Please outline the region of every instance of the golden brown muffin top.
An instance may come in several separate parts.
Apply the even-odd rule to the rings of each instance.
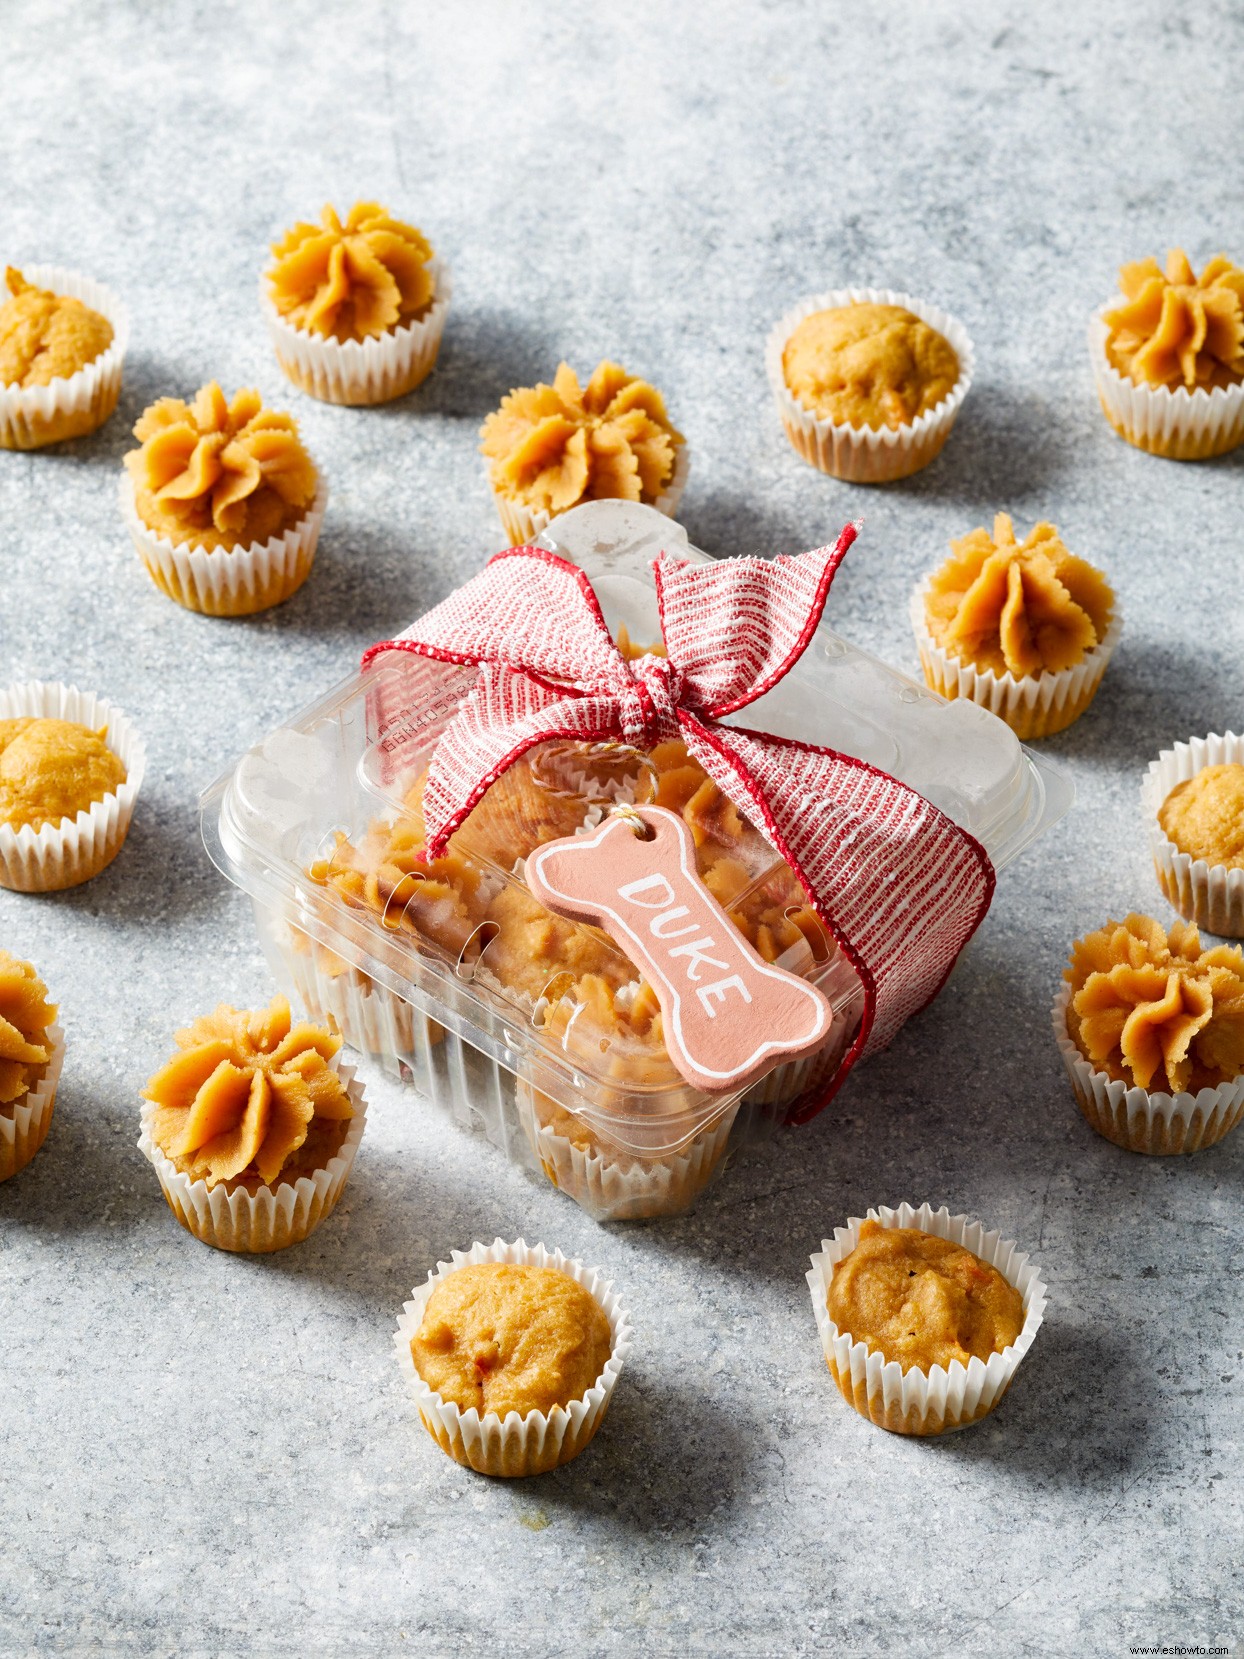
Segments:
[[[855,427],[898,429],[932,410],[948,396],[960,377],[957,352],[943,335],[912,312],[897,306],[861,302],[815,312],[802,320],[785,343],[782,362],[785,382],[796,399],[820,418]]]
[[[464,1412],[474,1407],[480,1414],[544,1413],[582,1398],[600,1376],[614,1346],[608,1318],[591,1293],[568,1275],[552,1268],[496,1263],[463,1265],[436,1284],[410,1348],[417,1373],[430,1388]]]
[[[1115,594],[1099,570],[1068,552],[1053,524],[1038,523],[1022,543],[1017,542],[1010,516],[1000,512],[995,518],[992,536],[982,527],[951,543],[952,555],[931,577],[925,599],[926,624],[933,640],[949,654],[979,670],[1024,677],[1073,667],[1104,640],[1113,612]]]
[[[344,224],[331,204],[324,207],[320,225],[300,221],[271,247],[275,262],[268,273],[269,291],[278,313],[295,327],[343,342],[381,336],[423,316],[435,299],[435,279],[428,265],[434,252],[420,230],[394,218],[378,203],[355,203]]]
[[[935,1364],[947,1368],[956,1360],[966,1367],[973,1356],[985,1361],[1015,1342],[1025,1321],[1021,1295],[997,1269],[951,1241],[913,1229],[883,1227],[876,1220],[863,1221],[856,1247],[835,1266],[827,1298],[828,1313],[841,1332],[907,1370],[929,1371]]]
[[[52,1047],[48,1032],[56,1018],[57,1008],[47,1001],[47,989],[32,965],[0,948],[0,1110],[14,1106],[30,1091],[42,1067],[51,1059]]]
[[[670,420],[661,394],[649,382],[633,377],[618,364],[602,360],[584,389],[568,364],[560,363],[552,383],[513,390],[481,427],[481,452],[489,458],[491,482],[498,493],[531,509],[557,514],[591,498],[654,502],[673,477],[677,449],[684,440]]]
[[[74,297],[55,294],[26,282],[18,270],[7,266],[5,276],[10,298],[0,305],[0,384],[28,388],[46,385],[56,378],[69,378],[96,359],[111,346],[115,333],[109,320]]]
[[[1197,927],[1176,921],[1168,931],[1148,915],[1133,913],[1121,924],[1111,921],[1075,943],[1065,978],[1073,991],[1067,1015],[1069,1036],[1094,1067],[1127,1084],[1175,1093],[1215,1087],[1244,1071],[1244,951],[1224,944],[1203,952]]]
[[[1164,272],[1153,257],[1121,267],[1119,281],[1125,300],[1103,313],[1109,331],[1106,346],[1109,361],[1122,375],[1137,384],[1191,390],[1236,385],[1244,376],[1244,272],[1221,254],[1210,260],[1198,279],[1182,249],[1170,250]]]
[[[299,523],[314,501],[318,480],[317,469],[301,443],[296,422],[290,415],[265,409],[258,390],[241,390],[230,403],[214,381],[201,388],[190,404],[172,397],[158,400],[143,413],[133,429],[142,446],[124,457],[134,485],[136,510],[148,528],[175,541],[216,549],[262,543]]]
[[[142,1096],[156,1106],[149,1128],[153,1139],[181,1172],[212,1187],[223,1182],[271,1186],[323,1166],[338,1151],[353,1111],[347,1088],[329,1062],[341,1046],[341,1037],[307,1022],[292,1025],[289,1001],[278,995],[266,1010],[239,1011],[225,1004],[174,1035],[178,1051],[149,1081]]]
[[[1182,853],[1211,865],[1244,870],[1244,764],[1230,763],[1205,767],[1192,778],[1177,785],[1167,796],[1158,811],[1159,824],[1166,835]]]
[[[56,824],[75,816],[120,787],[127,775],[122,761],[106,746],[106,727],[96,732],[77,723],[38,717],[20,717],[0,721],[0,822],[18,830],[27,824],[37,831],[46,823]]]

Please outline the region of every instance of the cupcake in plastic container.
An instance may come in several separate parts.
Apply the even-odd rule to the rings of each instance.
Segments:
[[[1223,944],[1203,951],[1197,928],[1178,921],[1167,930],[1153,918],[1134,912],[1122,923],[1109,922],[1075,943],[1053,1011],[1053,1031],[1080,1109],[1091,1126],[1108,1139],[1133,1151],[1154,1154],[1193,1153],[1215,1144],[1237,1125],[1244,1112],[1244,950]]]
[[[9,298],[0,303],[0,448],[29,450],[95,432],[110,417],[118,400],[129,333],[128,313],[108,287],[57,266],[34,265],[5,271]]]
[[[1152,257],[1121,267],[1120,293],[1093,315],[1089,327],[1089,352],[1102,409],[1115,431],[1139,449],[1169,458],[1192,460],[1222,455],[1244,442],[1244,271],[1222,255],[1212,258],[1197,277],[1184,251],[1170,250],[1164,270]]]
[[[964,1428],[994,1410],[1010,1385],[1042,1322],[1048,1293],[1035,1266],[1017,1245],[964,1216],[923,1204],[917,1209],[905,1203],[894,1209],[881,1206],[849,1221],[821,1245],[806,1276],[827,1365],[844,1398],[873,1423],[897,1433],[926,1436]]]
[[[49,1001],[47,989],[32,964],[17,959],[0,948],[0,1182],[11,1177],[30,1163],[46,1138],[51,1122],[65,1049],[64,1034],[56,1020],[57,1010]]]
[[[98,874],[116,857],[127,835],[145,768],[145,750],[130,720],[120,710],[91,693],[58,682],[19,683],[0,693],[0,886],[32,894],[74,887]]]
[[[292,1024],[289,1003],[278,996],[267,1010],[240,1012],[224,1004],[176,1034],[177,1052],[147,1083],[139,1148],[154,1167],[168,1205],[182,1226],[203,1242],[227,1251],[258,1254],[282,1249],[307,1237],[337,1207],[366,1125],[365,1092],[350,1067],[338,1062],[341,1037],[306,1023]]]
[[[230,402],[214,381],[201,388],[190,404],[174,397],[160,399],[143,413],[133,430],[142,447],[126,454],[120,494],[121,509],[138,554],[157,588],[190,610],[221,617],[246,616],[282,603],[299,589],[311,571],[328,496],[326,483],[302,444],[294,418],[265,408],[257,390],[240,390]]]
[[[599,1430],[631,1344],[632,1326],[612,1287],[597,1270],[542,1246],[496,1239],[491,1246],[476,1242],[468,1252],[454,1251],[450,1262],[441,1262],[405,1305],[394,1338],[399,1363],[429,1435],[454,1460],[487,1475],[515,1477],[544,1473],[578,1456]]]
[[[944,311],[906,294],[868,288],[848,288],[821,293],[801,301],[780,319],[766,341],[766,370],[782,424],[796,453],[821,471],[848,482],[880,483],[904,478],[928,465],[943,448],[973,380],[974,350],[964,326]]]
[[[674,518],[689,475],[689,453],[683,435],[673,426],[660,391],[617,364],[602,360],[584,388],[568,364],[560,363],[552,383],[512,390],[481,428],[481,450],[486,458],[498,512],[511,545],[530,545],[556,516],[595,498],[642,502]]]
[[[449,307],[451,287],[450,274],[419,229],[395,218],[378,203],[359,202],[343,221],[331,204],[324,207],[320,224],[298,222],[272,245],[273,262],[261,279],[261,304],[278,361],[288,378],[313,397],[340,405],[372,405],[397,399],[417,387],[435,367]]]
[[[1065,729],[1083,713],[1096,694],[1122,631],[1122,614],[1112,588],[1098,569],[1069,552],[1053,525],[1039,522],[1021,544],[1008,515],[996,514],[992,533],[980,527],[951,545],[952,555],[912,594],[910,615],[926,683],[944,698],[967,697],[1004,720],[1023,741],[1046,737]]]
[[[1149,765],[1142,788],[1142,804],[1158,881],[1168,901],[1182,916],[1213,934],[1244,939],[1244,739],[1229,732],[1177,743]]]

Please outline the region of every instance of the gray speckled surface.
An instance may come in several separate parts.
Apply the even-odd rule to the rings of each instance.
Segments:
[[[1243,248],[1231,169],[1243,140],[1240,9],[1222,4],[873,5],[383,6],[87,7],[7,0],[0,29],[0,256],[80,266],[123,292],[135,325],[119,415],[95,438],[35,456],[0,455],[3,676],[76,679],[123,705],[144,729],[151,763],[129,844],[113,868],[81,891],[42,900],[0,894],[0,944],[36,959],[62,1005],[70,1046],[52,1134],[32,1167],[0,1190],[1,1651],[140,1654],[1125,1654],[1128,1643],[1244,1640],[1240,1464],[1244,1329],[1238,1290],[1244,1138],[1182,1163],[1132,1157],[1095,1137],[1076,1114],[1047,1028],[1050,996],[1074,932],[1136,905],[1163,911],[1137,819],[1139,773],[1161,744],[1242,718],[1241,459],[1184,467],[1132,451],[1100,419],[1084,355],[1084,319],[1122,261],[1181,241],[1195,257]],[[946,993],[816,1121],[735,1163],[686,1220],[604,1230],[373,1073],[369,1129],[342,1209],[307,1245],[270,1260],[221,1257],[177,1229],[135,1144],[138,1090],[186,1015],[271,993],[245,901],[214,873],[197,838],[196,793],[227,763],[500,545],[474,431],[511,384],[610,354],[658,380],[695,452],[683,516],[695,543],[717,552],[802,549],[862,510],[869,523],[830,600],[834,625],[893,663],[914,667],[905,595],[954,535],[1008,506],[1025,523],[1046,515],[1114,577],[1128,618],[1123,643],[1091,715],[1048,746],[1076,778],[1075,815],[1003,877],[994,909]],[[443,1459],[416,1422],[391,1355],[391,1324],[408,1288],[454,1245],[519,1232],[603,1263],[633,1308],[637,1345],[604,1431],[584,1458],[535,1484],[488,1484]],[[1047,1326],[997,1415],[940,1445],[892,1439],[849,1412],[827,1378],[802,1278],[810,1250],[846,1214],[899,1198],[944,1200],[996,1224],[1037,1254],[1053,1291]],[[207,377],[257,386],[296,412],[334,487],[315,573],[291,605],[230,625],[185,614],[154,591],[126,543],[113,493],[129,424],[154,395],[190,392]],[[760,348],[770,320],[807,290],[855,280],[918,290],[963,317],[979,349],[979,381],[942,459],[884,492],[833,484],[794,458],[767,399]],[[455,270],[455,297],[438,372],[410,399],[377,412],[325,408],[286,387],[268,351],[254,297],[267,234],[330,197],[378,196],[423,224]]]

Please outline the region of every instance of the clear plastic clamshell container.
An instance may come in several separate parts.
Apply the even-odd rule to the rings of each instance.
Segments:
[[[860,1017],[859,983],[808,905],[790,869],[675,743],[643,753],[620,744],[546,743],[495,783],[437,862],[422,860],[421,778],[437,738],[475,672],[394,653],[347,681],[254,748],[203,796],[203,837],[217,867],[251,896],[265,952],[278,979],[318,1019],[334,1018],[349,1043],[413,1085],[602,1219],[639,1218],[685,1211],[738,1140],[775,1121],[832,1073]],[[665,1052],[655,999],[625,955],[600,931],[550,915],[529,893],[522,860],[539,843],[595,826],[614,805],[653,800],[681,812],[694,834],[701,876],[763,956],[818,983],[835,1009],[831,1035],[817,1054],[777,1066],[745,1092],[703,1093],[683,1081]],[[901,778],[979,838],[1001,867],[1068,810],[1073,790],[1057,770],[1027,752],[1003,723],[968,701],[946,702],[822,627],[791,674],[731,721],[845,750]],[[676,523],[644,506],[600,501],[558,518],[540,541],[586,570],[614,635],[642,650],[661,641],[650,562],[659,551],[703,561]]]

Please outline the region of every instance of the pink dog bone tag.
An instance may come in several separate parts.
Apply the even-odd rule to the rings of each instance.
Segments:
[[[829,1034],[833,1011],[824,995],[807,981],[764,960],[746,940],[698,876],[693,836],[681,817],[661,807],[648,806],[609,815],[593,835],[577,835],[548,842],[526,857],[526,877],[531,891],[548,909],[569,919],[599,926],[622,948],[655,991],[662,1011],[666,1047],[678,1071],[695,1087],[711,1092],[744,1087],[779,1061],[819,1049]],[[638,818],[652,834],[646,839],[635,832]]]

